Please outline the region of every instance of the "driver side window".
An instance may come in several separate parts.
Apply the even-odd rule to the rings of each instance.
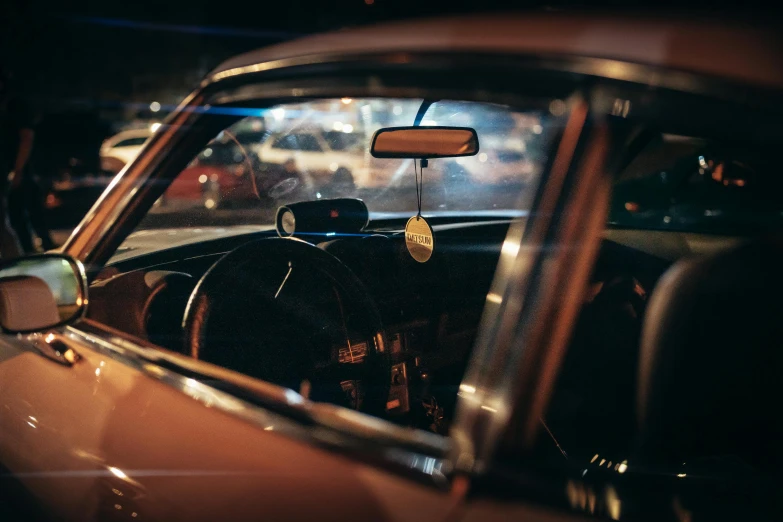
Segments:
[[[777,176],[761,175],[774,170],[774,158],[757,151],[692,137],[662,135],[650,143],[624,170],[614,188],[610,222],[619,227],[727,234],[739,234],[754,233],[777,225],[781,222],[783,203],[779,196],[781,187]]]

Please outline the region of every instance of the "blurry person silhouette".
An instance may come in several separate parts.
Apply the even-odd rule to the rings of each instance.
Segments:
[[[8,196],[9,176],[18,163],[24,163],[27,159],[24,153],[19,159],[20,143],[24,137],[30,134],[21,132],[25,125],[20,125],[15,107],[10,98],[10,74],[0,64],[0,257],[7,259],[22,256],[22,250],[17,237],[9,222],[8,203]],[[29,149],[25,154],[29,157]]]
[[[353,177],[350,171],[343,167],[339,167],[335,172],[332,177],[323,188],[326,193],[327,197],[352,197],[354,194],[356,189]]]
[[[0,169],[0,181],[4,195],[3,216],[7,216],[11,226],[15,232],[24,253],[33,253],[37,251],[31,232],[30,224],[41,241],[41,245],[44,250],[49,250],[55,247],[45,220],[44,195],[32,171],[30,162],[34,141],[35,114],[24,101],[13,96],[10,72],[0,67]],[[2,238],[0,242],[3,257],[10,257],[18,254],[14,252],[14,244],[8,231],[2,229]]]

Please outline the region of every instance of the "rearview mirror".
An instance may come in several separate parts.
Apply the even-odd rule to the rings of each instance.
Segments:
[[[4,331],[12,333],[29,333],[65,324],[81,316],[87,304],[87,291],[86,278],[82,264],[62,254],[44,254],[16,259],[0,264],[0,326]]]
[[[371,153],[374,158],[436,158],[470,156],[477,154],[479,150],[479,143],[477,134],[474,129],[465,127],[449,127],[428,126],[424,127],[396,127],[380,129],[374,134],[371,145]]]

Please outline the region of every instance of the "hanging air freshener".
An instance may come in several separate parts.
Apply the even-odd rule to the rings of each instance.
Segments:
[[[414,160],[414,171],[416,179],[417,204],[418,210],[417,215],[410,218],[407,223],[405,229],[405,238],[406,246],[411,256],[418,262],[423,263],[428,261],[432,255],[434,247],[434,239],[432,229],[425,219],[421,215],[421,208],[423,185],[423,170],[427,165],[427,159],[421,159],[421,176],[416,171],[416,160]]]
[[[405,237],[407,249],[412,257],[418,262],[423,263],[429,260],[432,254],[434,246],[434,241],[432,229],[423,217],[417,215],[409,219],[405,228]]]

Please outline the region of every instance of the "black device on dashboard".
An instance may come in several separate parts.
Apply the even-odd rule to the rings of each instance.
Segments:
[[[338,198],[294,203],[279,207],[276,216],[276,227],[278,234],[282,237],[298,236],[310,234],[351,233],[357,233],[362,231],[369,221],[369,212],[363,200],[352,198]]]

